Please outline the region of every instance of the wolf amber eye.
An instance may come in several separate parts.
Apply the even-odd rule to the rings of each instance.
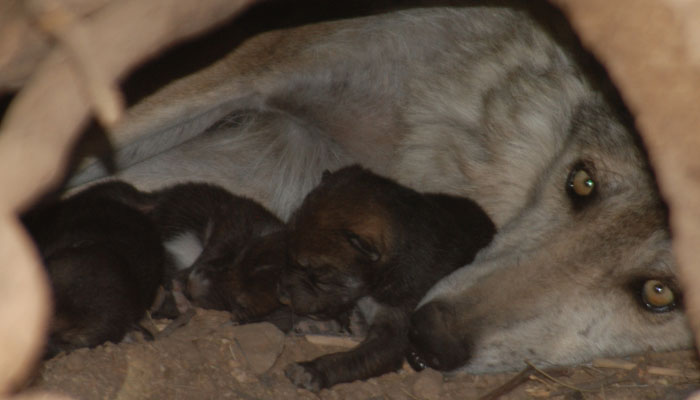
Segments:
[[[657,312],[663,312],[668,311],[675,306],[675,296],[672,289],[661,281],[657,280],[647,280],[642,287],[642,299],[645,305],[651,310]]]
[[[571,192],[581,197],[585,197],[591,195],[595,188],[595,182],[590,175],[585,169],[574,169],[571,173],[569,179],[568,186]]]

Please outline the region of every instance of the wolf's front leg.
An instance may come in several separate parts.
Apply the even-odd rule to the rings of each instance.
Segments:
[[[408,312],[395,308],[385,308],[372,320],[366,339],[356,348],[347,352],[333,353],[319,357],[311,361],[291,364],[285,369],[285,374],[295,385],[315,392],[339,383],[371,378],[386,373],[398,370],[402,365],[408,342]]]

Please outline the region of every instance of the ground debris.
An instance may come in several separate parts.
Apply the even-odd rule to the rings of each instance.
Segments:
[[[654,353],[612,361],[597,360],[589,364],[570,368],[547,368],[543,369],[553,380],[524,363],[521,372],[497,374],[445,376],[431,369],[420,373],[405,369],[366,381],[339,385],[316,394],[297,388],[288,381],[283,372],[284,367],[292,362],[307,360],[338,349],[337,343],[329,345],[323,338],[319,344],[309,342],[307,337],[293,334],[283,335],[276,327],[265,323],[235,326],[227,312],[198,310],[188,324],[178,327],[168,336],[151,341],[147,340],[104,345],[57,356],[42,364],[29,390],[46,390],[69,395],[76,399],[107,399],[128,398],[151,399],[278,399],[365,400],[369,398],[405,400],[503,399],[684,399],[700,387],[698,362],[693,351]]]
[[[236,346],[234,347],[240,354],[245,361],[247,368],[256,374],[261,374],[269,370],[273,365],[283,350],[285,335],[276,327],[269,323],[256,323],[254,324],[242,325],[234,327],[233,331],[234,335],[233,340]]]

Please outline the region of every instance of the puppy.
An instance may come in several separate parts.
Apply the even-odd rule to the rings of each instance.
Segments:
[[[61,351],[68,351],[82,347],[92,347],[107,341],[118,342],[133,325],[141,318],[152,303],[163,277],[164,251],[159,234],[149,219],[136,209],[102,195],[101,191],[89,189],[70,198],[33,210],[23,216],[23,222],[36,243],[51,283],[54,309],[45,357],[51,357]]]
[[[94,190],[138,209],[145,213],[158,229],[166,250],[167,260],[167,275],[184,286],[185,294],[195,306],[230,311],[235,321],[244,322],[263,317],[282,307],[276,296],[277,280],[286,258],[286,246],[283,222],[255,201],[235,195],[216,185],[200,183],[189,183],[179,184],[151,193],[143,192],[124,182],[112,181],[93,186]]]
[[[279,290],[280,301],[290,306],[294,312],[324,319],[333,318],[348,312],[357,304],[370,325],[367,336],[358,347],[348,352],[331,354],[287,367],[285,373],[298,386],[315,391],[343,382],[369,378],[400,368],[408,342],[409,316],[428,289],[441,278],[458,268],[470,263],[479,249],[489,243],[495,233],[494,224],[481,208],[471,200],[440,194],[422,194],[357,166],[350,166],[333,173],[325,173],[319,186],[309,193],[290,221],[289,246],[289,266],[282,275]]]

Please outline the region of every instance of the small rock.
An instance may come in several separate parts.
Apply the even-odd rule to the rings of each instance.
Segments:
[[[231,375],[237,382],[242,383],[250,383],[257,382],[257,377],[253,376],[246,371],[241,369],[235,369],[231,371]]]
[[[412,374],[417,372],[410,366],[410,364],[406,361],[403,362],[402,367],[399,371],[399,372],[403,373],[407,373]]]
[[[439,400],[443,387],[443,377],[441,373],[432,369],[426,369],[420,373],[413,385],[412,391],[416,397],[429,400]]]
[[[84,361],[81,357],[73,355],[66,356],[63,360],[62,367],[68,371],[73,371],[77,372],[83,369]]]
[[[239,361],[243,361],[252,372],[256,374],[262,374],[269,370],[273,365],[281,353],[284,347],[284,333],[272,324],[266,323],[261,323],[241,325],[233,328],[235,347],[241,354]]]

